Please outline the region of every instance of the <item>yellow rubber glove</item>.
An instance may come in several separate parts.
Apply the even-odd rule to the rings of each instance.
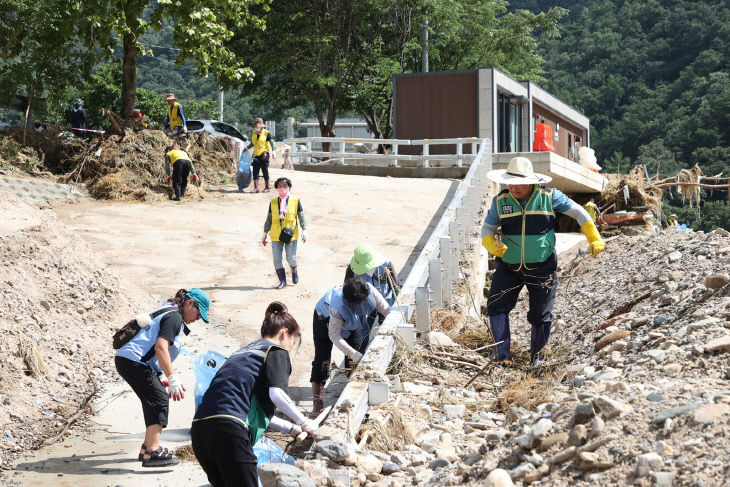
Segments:
[[[599,253],[604,250],[606,244],[601,238],[599,233],[593,221],[588,221],[581,226],[581,230],[585,235],[589,243],[589,251],[595,259]]]
[[[482,241],[483,246],[488,250],[488,252],[497,257],[503,257],[506,252],[507,252],[508,248],[505,244],[502,243],[501,246],[498,246],[496,239],[494,235],[486,235]]]

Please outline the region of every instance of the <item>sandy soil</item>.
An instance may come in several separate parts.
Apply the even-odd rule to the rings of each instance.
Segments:
[[[282,171],[273,169],[272,180],[283,174],[293,180],[293,194],[301,198],[308,223],[308,242],[298,244],[300,284],[281,290],[272,289],[276,281],[270,248],[259,243],[269,201],[275,194],[241,194],[232,186],[207,191],[201,200],[194,187],[189,187],[188,201],[151,204],[109,203],[87,200],[55,206],[58,217],[82,236],[101,260],[152,294],[165,298],[178,288],[198,286],[208,291],[213,301],[210,326],[197,322],[186,347],[196,354],[210,348],[227,354],[257,337],[263,312],[271,300],[282,300],[302,325],[304,341],[293,357],[292,396],[306,399],[313,348],[311,340],[311,315],[315,303],[326,288],[342,280],[354,246],[366,241],[387,255],[404,276],[455,189],[456,183],[448,180],[398,179]],[[187,464],[169,471],[141,468],[130,456],[139,445],[143,426],[137,398],[122,385],[108,387],[97,405],[96,427],[82,435],[73,435],[62,444],[47,448],[18,463],[16,472],[8,477],[20,485],[96,486],[101,485],[207,485],[199,467]],[[192,388],[194,383],[188,361],[182,358],[175,362],[190,390],[189,398],[171,407],[171,423],[162,438],[165,446],[185,443],[193,409]]]

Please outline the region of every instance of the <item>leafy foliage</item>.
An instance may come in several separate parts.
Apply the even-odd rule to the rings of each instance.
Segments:
[[[601,164],[609,171],[617,171],[619,164],[626,170],[628,164],[641,163],[665,176],[698,163],[708,173],[728,172],[730,128],[730,8],[725,1],[596,0],[579,6],[578,2],[560,2],[570,8],[575,7],[570,17],[560,26],[561,39],[544,42],[542,53],[546,60],[546,88],[571,104],[578,107],[592,120],[592,145]],[[542,2],[515,2],[529,5]]]

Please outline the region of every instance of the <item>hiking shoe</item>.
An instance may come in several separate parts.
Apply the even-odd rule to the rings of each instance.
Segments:
[[[150,455],[150,459],[143,459],[142,464],[143,467],[158,467],[173,466],[178,464],[180,460],[174,453],[166,448],[159,447],[156,451],[145,450],[145,454]]]

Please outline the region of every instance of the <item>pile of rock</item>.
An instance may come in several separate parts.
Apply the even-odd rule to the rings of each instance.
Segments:
[[[0,209],[8,220],[17,222],[0,233],[0,317],[0,383],[2,387],[0,394],[0,459],[3,468],[8,468],[13,455],[34,446],[60,429],[94,387],[92,380],[99,384],[117,379],[112,359],[111,334],[141,309],[150,309],[154,303],[148,294],[120,278],[94,256],[88,246],[56,219],[52,212],[33,209],[7,193],[0,192]]]
[[[513,343],[517,363],[510,369],[493,368],[466,390],[462,386],[475,370],[434,364],[429,373],[403,374],[403,389],[391,395],[394,401],[370,410],[370,422],[376,420],[383,407],[396,402],[414,442],[389,451],[369,451],[367,441],[359,446],[324,440],[315,444],[309,458],[297,462],[317,485],[430,486],[453,485],[510,486],[516,484],[573,485],[578,481],[608,485],[721,485],[729,475],[727,457],[730,446],[730,279],[730,239],[724,230],[711,233],[667,232],[659,235],[619,236],[595,260],[583,254],[561,256],[563,270],[555,308],[557,317],[547,366],[533,371],[521,358],[529,344],[529,327],[525,318],[527,301],[524,295],[513,318]],[[506,391],[530,380],[553,388],[547,399],[533,408],[516,401],[509,405],[499,400]]]

